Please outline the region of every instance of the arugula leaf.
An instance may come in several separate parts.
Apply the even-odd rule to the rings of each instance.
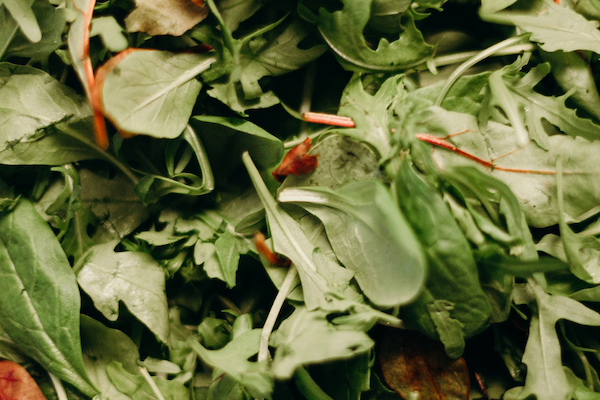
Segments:
[[[315,15],[304,6],[304,12],[313,22],[317,23],[322,36],[329,46],[341,60],[344,67],[354,71],[383,72],[406,69],[425,62],[433,53],[433,47],[425,42],[421,33],[414,24],[414,17],[410,9],[401,14],[398,27],[399,37],[391,42],[384,37],[377,42],[374,50],[369,46],[364,35],[365,28],[369,22],[373,0],[364,1],[360,0],[341,0],[342,9],[332,12],[328,11],[325,7],[320,7]]]
[[[588,50],[600,53],[600,33],[592,23],[571,9],[557,4],[550,0],[543,0],[531,2],[531,7],[528,13],[509,11],[490,13],[483,7],[480,13],[482,19],[489,22],[514,25],[532,34],[530,39],[539,43],[540,47],[545,51],[551,52],[559,50],[567,51]]]
[[[50,228],[37,212],[28,200],[22,198],[12,211],[3,213],[0,217],[0,269],[6,283],[0,295],[0,325],[21,350],[44,366],[47,370],[78,388],[84,394],[93,397],[97,392],[87,376],[83,363],[79,335],[79,314],[80,300],[76,280],[63,251]],[[60,286],[61,290],[54,290]]]
[[[163,270],[153,258],[146,253],[138,252],[115,252],[114,249],[119,241],[112,241],[105,244],[97,245],[91,248],[76,267],[77,279],[80,286],[92,298],[97,309],[110,321],[116,321],[119,315],[119,301],[123,301],[131,313],[143,323],[164,343],[168,343],[169,330],[168,317],[168,307],[165,292],[165,278]]]
[[[514,293],[516,304],[529,304],[533,313],[531,319],[529,336],[523,357],[523,361],[527,366],[527,379],[524,387],[520,393],[518,398],[525,398],[531,395],[550,400],[556,400],[568,398],[572,389],[568,382],[561,360],[561,348],[555,328],[556,322],[560,319],[565,319],[579,324],[596,326],[600,325],[600,314],[569,298],[557,295],[549,295],[537,284],[531,280],[526,284],[522,284],[516,287]]]

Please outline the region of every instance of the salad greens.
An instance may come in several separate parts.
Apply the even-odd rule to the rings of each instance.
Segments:
[[[600,49],[600,0],[324,0],[171,0],[0,0],[0,359],[7,371],[24,365],[48,399],[232,399],[370,399],[489,398],[555,400],[600,399],[600,178],[600,96],[596,87]],[[344,116],[345,126],[321,126],[309,111]],[[5,397],[16,383],[0,384],[0,399]]]

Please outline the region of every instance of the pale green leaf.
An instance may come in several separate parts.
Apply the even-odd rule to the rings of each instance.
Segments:
[[[308,188],[288,188],[279,193],[278,200],[285,203],[291,202],[299,205],[318,217],[323,223],[336,256],[344,266],[355,272],[355,278],[366,296],[376,305],[383,308],[391,307],[406,303],[413,299],[421,289],[425,278],[426,261],[416,237],[385,187],[377,181],[365,180],[346,184],[335,192],[321,187]]]
[[[42,33],[34,13],[31,8],[33,1],[31,0],[0,0],[0,6],[4,5],[14,19],[18,24],[21,31],[31,42],[35,43],[40,41],[42,37]]]
[[[276,349],[273,364],[273,373],[280,379],[289,379],[299,366],[323,362],[350,358],[368,351],[373,347],[374,342],[366,333],[358,331],[340,329],[328,321],[325,313],[319,310],[308,311],[305,307],[298,307],[292,315],[284,321],[276,332],[271,342]]]
[[[105,47],[112,52],[119,52],[125,50],[128,46],[128,41],[126,36],[124,35],[123,30],[113,16],[106,16],[104,17],[99,17],[92,20],[90,32],[90,37],[99,36],[101,39]]]
[[[213,54],[177,53],[153,50],[139,50],[131,53],[109,72],[102,87],[102,98],[105,114],[119,129],[129,133],[142,134],[160,138],[176,138],[182,133],[187,124],[202,85],[195,77],[209,68],[216,58]]]
[[[123,302],[132,314],[148,327],[163,343],[168,343],[169,331],[167,301],[165,291],[165,273],[156,261],[148,254],[139,252],[115,252],[114,249],[119,241],[112,241],[105,244],[93,246],[82,260],[77,269],[77,277],[79,285],[92,299],[96,308],[109,320],[114,321],[119,317],[119,301]]]

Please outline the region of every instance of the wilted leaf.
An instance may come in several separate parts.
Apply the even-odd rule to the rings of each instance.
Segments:
[[[470,381],[469,374],[464,358],[453,360],[447,356],[441,343],[427,338],[417,333],[404,330],[386,329],[378,356],[383,376],[387,384],[405,399],[411,398],[417,394],[419,399],[438,400],[469,400]]]
[[[317,167],[318,163],[317,156],[307,154],[311,147],[311,140],[308,136],[304,141],[304,142],[291,149],[285,156],[282,162],[272,173],[274,177],[277,181],[282,182],[287,175],[305,175],[310,173]]]
[[[21,366],[11,361],[0,361],[0,397],[4,400],[46,400],[46,398],[35,381],[27,371]]]
[[[125,20],[126,27],[129,32],[144,32],[152,36],[165,35],[180,36],[203,20],[208,14],[208,8],[204,7],[200,7],[190,0],[171,0],[167,1],[159,0],[135,0],[136,7]]]

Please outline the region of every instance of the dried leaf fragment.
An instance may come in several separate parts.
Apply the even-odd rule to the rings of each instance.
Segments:
[[[311,147],[311,140],[308,136],[300,145],[296,146],[289,151],[284,158],[280,166],[271,173],[278,182],[282,182],[288,174],[296,175],[305,175],[313,171],[317,167],[318,163],[317,156],[306,154]]]
[[[4,360],[6,361],[0,361],[0,399],[5,400],[46,400],[46,398],[35,381],[27,371],[20,365],[11,361]]]
[[[387,384],[395,391],[405,399],[410,398],[413,393],[417,393],[419,399],[438,400],[469,400],[470,378],[464,358],[453,360],[447,356],[441,343],[427,338],[419,333],[393,329],[388,329],[385,334],[379,354],[379,360],[383,376]]]
[[[208,14],[208,8],[199,6],[203,2],[188,0],[135,0],[136,7],[128,16],[125,20],[126,27],[129,32],[144,32],[152,36],[165,35],[180,36],[203,20]]]

